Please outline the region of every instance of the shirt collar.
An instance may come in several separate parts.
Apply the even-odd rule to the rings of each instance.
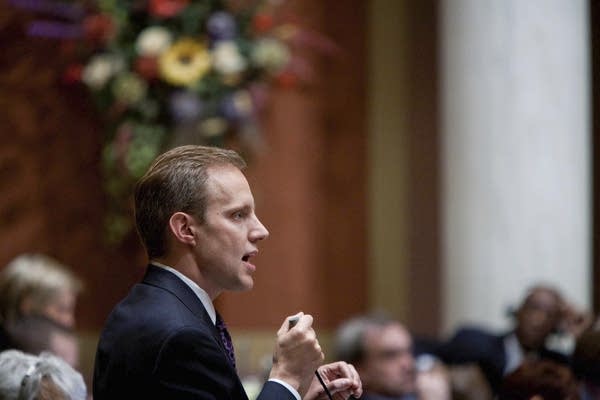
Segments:
[[[216,311],[214,306],[208,294],[197,284],[179,271],[169,266],[160,263],[155,261],[151,261],[152,265],[162,268],[172,273],[185,283],[196,295],[202,303],[214,325],[216,322]]]
[[[516,369],[521,363],[523,361],[524,355],[518,340],[514,332],[505,337],[503,341],[505,352],[506,358],[506,362],[505,367],[503,372],[505,376],[506,375]]]

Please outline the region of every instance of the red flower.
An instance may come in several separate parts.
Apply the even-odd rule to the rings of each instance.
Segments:
[[[255,15],[252,21],[252,25],[254,29],[257,33],[263,33],[269,31],[273,27],[274,23],[273,18],[270,14],[260,13]]]
[[[158,77],[158,61],[156,57],[140,57],[135,60],[134,66],[134,70],[142,77],[147,80],[152,80]]]
[[[116,32],[114,23],[111,17],[105,14],[95,14],[86,17],[83,22],[83,28],[86,39],[95,45],[103,45],[113,38],[113,37]]]
[[[189,4],[190,0],[149,0],[149,13],[157,17],[166,18],[172,17],[178,14]]]

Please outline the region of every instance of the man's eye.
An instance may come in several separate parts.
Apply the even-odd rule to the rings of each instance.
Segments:
[[[238,212],[236,212],[232,215],[233,219],[234,219],[238,220],[243,218],[244,217],[244,213],[240,211]]]

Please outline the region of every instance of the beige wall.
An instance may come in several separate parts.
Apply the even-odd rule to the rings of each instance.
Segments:
[[[369,202],[369,308],[373,310],[383,310],[402,320],[408,319],[408,241],[407,199],[408,177],[408,109],[407,32],[405,1],[374,0],[370,3],[369,14],[368,46],[369,76],[368,80],[369,160],[369,184],[368,188]]]
[[[369,115],[369,239],[369,308],[385,310],[403,321],[416,333],[435,335],[439,330],[440,276],[439,202],[440,198],[438,121],[437,0],[425,0],[417,2],[376,0],[369,3]]]

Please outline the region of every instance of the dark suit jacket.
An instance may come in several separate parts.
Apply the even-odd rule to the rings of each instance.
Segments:
[[[100,338],[96,355],[93,385],[93,400],[144,399],[167,399],[171,400],[186,399],[247,399],[239,377],[229,362],[218,332],[201,302],[190,288],[171,272],[150,265],[142,282],[135,285],[125,299],[118,304],[109,316]],[[267,382],[259,396],[260,400],[281,399],[294,400],[293,394],[277,382]]]
[[[451,340],[439,346],[433,353],[435,354],[447,364],[456,364],[477,363],[485,376],[493,391],[497,392],[502,382],[505,366],[506,368],[507,357],[505,353],[504,342],[505,337],[511,333],[496,335],[475,327],[469,327],[458,330]],[[564,364],[568,363],[568,357],[562,354],[550,350],[546,348],[542,348],[538,353],[539,357],[549,359]]]

